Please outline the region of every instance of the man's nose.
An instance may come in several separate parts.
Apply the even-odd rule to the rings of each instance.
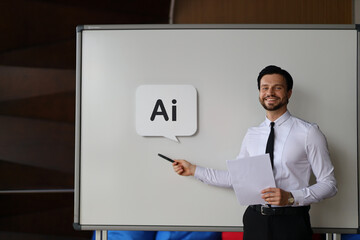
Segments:
[[[274,93],[274,89],[273,88],[269,88],[266,93],[267,95],[272,96]]]

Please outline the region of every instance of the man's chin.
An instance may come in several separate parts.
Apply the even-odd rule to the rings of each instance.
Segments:
[[[266,107],[265,109],[268,111],[274,111],[280,109],[275,107],[272,108]]]
[[[269,105],[263,104],[264,109],[268,111],[275,111],[281,108],[281,106],[279,105]]]

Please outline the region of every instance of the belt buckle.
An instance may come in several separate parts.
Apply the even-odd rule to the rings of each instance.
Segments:
[[[266,216],[271,215],[273,215],[274,214],[272,210],[274,209],[270,207],[272,206],[266,205],[261,205],[260,211],[262,215]]]
[[[264,210],[264,208],[268,208],[266,206],[262,205],[261,208],[261,214],[265,216],[266,215],[267,215]]]

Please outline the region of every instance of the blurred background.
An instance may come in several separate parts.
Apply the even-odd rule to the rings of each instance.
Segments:
[[[24,239],[71,240],[90,239],[92,232],[73,230],[74,167],[75,119],[76,26],[87,24],[310,24],[351,24],[360,23],[360,0],[229,0],[104,0],[100,1],[90,0],[2,0],[0,4],[0,203],[2,207],[0,217],[0,239]]]

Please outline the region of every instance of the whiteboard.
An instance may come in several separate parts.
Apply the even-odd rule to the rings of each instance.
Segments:
[[[233,190],[206,185],[192,177],[181,177],[174,173],[170,163],[158,157],[158,153],[177,159],[182,158],[198,165],[219,169],[226,169],[226,160],[234,159],[239,153],[242,140],[248,128],[260,124],[265,118],[265,113],[258,101],[257,75],[265,66],[274,64],[288,70],[294,79],[293,93],[289,105],[289,110],[292,115],[318,124],[327,138],[339,191],[335,197],[312,205],[310,213],[312,225],[315,231],[354,232],[359,228],[359,205],[357,108],[358,34],[354,26],[317,26],[313,28],[296,26],[193,25],[137,26],[99,25],[79,27],[77,33],[77,77],[75,207],[74,225],[79,229],[90,230],[163,230],[214,231],[242,231],[242,217],[245,207],[238,204]],[[197,90],[197,130],[192,136],[177,136],[179,142],[160,136],[140,136],[136,130],[136,89],[143,85],[191,85]]]

